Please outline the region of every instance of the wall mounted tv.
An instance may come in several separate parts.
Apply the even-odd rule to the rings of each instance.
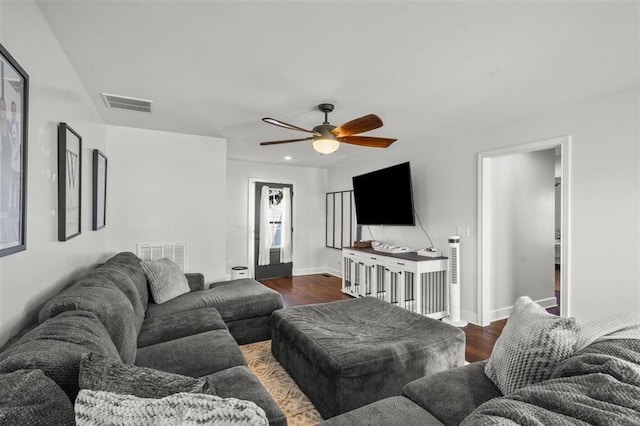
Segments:
[[[406,162],[358,176],[352,177],[357,221],[358,225],[415,225],[411,179],[410,164]]]

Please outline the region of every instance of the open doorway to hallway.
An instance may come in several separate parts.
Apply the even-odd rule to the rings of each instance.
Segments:
[[[517,298],[526,295],[557,314],[568,315],[569,285],[568,249],[569,167],[569,137],[561,137],[548,140],[479,153],[479,251],[478,323],[486,326],[492,321],[508,317]]]

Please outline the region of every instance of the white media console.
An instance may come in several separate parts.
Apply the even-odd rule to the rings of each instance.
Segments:
[[[370,248],[343,248],[342,253],[342,292],[357,297],[374,297],[417,313],[433,318],[439,319],[447,316],[448,287],[447,276],[447,257],[428,257],[420,256],[413,252],[393,254],[377,252]]]

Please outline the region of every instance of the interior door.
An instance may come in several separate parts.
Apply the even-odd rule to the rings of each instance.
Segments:
[[[293,185],[288,184],[261,182],[256,182],[255,187],[255,196],[254,251],[254,274],[256,280],[288,276],[292,276],[292,262],[280,263],[280,256],[282,237],[282,232],[287,232],[292,233],[292,227],[287,230],[283,229],[281,217],[280,201],[282,198],[283,190],[286,186],[291,190],[291,197],[293,201]],[[261,193],[264,186],[269,188],[270,209],[268,209],[270,214],[269,223],[270,228],[268,234],[270,241],[270,246],[269,255],[270,261],[268,265],[258,265],[260,245],[261,225]],[[289,213],[291,218],[293,213],[292,207],[294,203],[291,203]]]

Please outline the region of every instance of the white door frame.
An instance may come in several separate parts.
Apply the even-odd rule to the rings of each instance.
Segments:
[[[247,226],[248,232],[247,234],[248,266],[249,277],[255,277],[255,240],[254,236],[255,232],[255,187],[256,183],[275,183],[292,185],[292,191],[295,191],[296,186],[294,181],[290,181],[281,179],[269,178],[250,178],[248,186],[248,210],[247,214],[248,222]],[[295,230],[296,224],[296,203],[297,197],[292,196],[292,229]],[[292,262],[295,266],[295,246],[292,234],[292,245],[294,248],[292,251]]]
[[[571,176],[570,169],[571,136],[567,135],[550,139],[519,145],[482,152],[478,153],[478,228],[479,232],[478,241],[478,292],[478,321],[481,326],[488,326],[491,320],[490,297],[492,284],[490,279],[491,275],[491,243],[490,239],[491,231],[487,213],[492,201],[492,195],[490,189],[490,158],[511,154],[533,152],[560,147],[561,153],[562,183],[561,188],[561,262],[560,292],[561,296],[560,311],[561,316],[570,316],[570,244],[571,240],[570,213]]]

